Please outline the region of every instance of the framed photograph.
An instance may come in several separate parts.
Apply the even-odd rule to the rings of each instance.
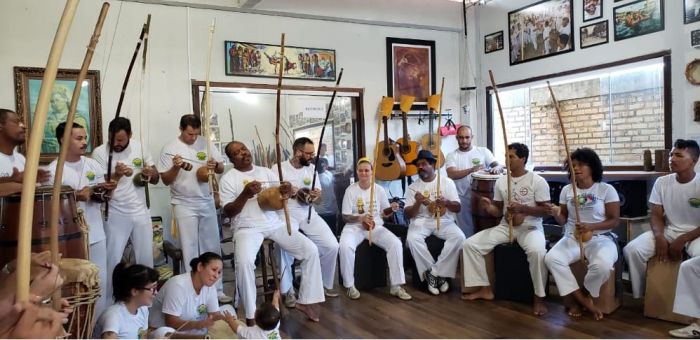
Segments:
[[[616,41],[631,38],[664,30],[664,17],[663,0],[638,0],[615,8],[613,9],[614,31],[614,37]]]
[[[608,43],[608,21],[606,20],[600,22],[585,26],[580,28],[580,48],[582,49]]]
[[[387,94],[395,99],[395,110],[399,109],[399,99],[401,95],[408,95],[416,97],[414,102],[413,109],[420,110],[427,110],[427,97],[434,94],[436,90],[435,73],[436,75],[435,50],[435,41],[393,38],[387,36],[386,41],[387,65]]]
[[[496,51],[504,49],[503,37],[504,37],[503,31],[498,32],[494,33],[484,36],[484,42],[485,46],[484,49],[486,54]]]
[[[79,71],[75,69],[59,69],[51,96],[41,149],[40,163],[47,163],[58,157],[59,145],[55,133],[56,126],[66,120]],[[102,128],[100,96],[100,80],[99,71],[90,70],[81,86],[80,94],[74,121],[85,127],[88,137],[88,155],[98,146],[102,143]],[[34,130],[32,124],[40,89],[44,74],[44,68],[26,67],[14,67],[15,94],[16,100],[16,111],[21,117],[27,129],[27,141],[23,147],[25,151],[30,135]]]
[[[684,0],[684,23],[687,24],[695,22],[700,21],[700,0]]]
[[[584,22],[598,19],[603,17],[603,0],[583,0],[583,20]]]
[[[569,52],[574,51],[573,10],[572,0],[543,0],[508,13],[510,65],[518,64],[529,61]]]
[[[285,51],[284,61],[281,60],[280,46],[257,43],[234,41],[225,41],[225,72],[227,76],[278,77],[278,66],[284,65],[283,78],[330,81],[336,81],[336,50],[327,49],[285,46]]]

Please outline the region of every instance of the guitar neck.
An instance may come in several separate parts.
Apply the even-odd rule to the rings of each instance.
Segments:
[[[385,150],[389,148],[389,143],[390,145],[389,139],[387,121],[387,117],[383,117],[382,120],[383,120],[384,136],[384,148]]]
[[[436,146],[435,145],[433,138],[433,125],[434,113],[431,111],[429,111],[429,134],[428,132],[429,140],[429,146],[431,149]]]
[[[402,112],[403,128],[403,142],[404,146],[408,146],[410,139],[408,132],[407,121],[407,112]]]

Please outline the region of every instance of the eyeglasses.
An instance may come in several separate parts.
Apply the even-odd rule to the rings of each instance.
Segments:
[[[152,292],[150,293],[155,293],[159,290],[158,289],[157,285],[150,287],[142,287],[138,289],[143,290],[147,290]]]

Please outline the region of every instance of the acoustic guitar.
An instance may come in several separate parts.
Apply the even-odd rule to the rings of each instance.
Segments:
[[[403,137],[397,140],[401,156],[406,164],[405,176],[412,176],[418,173],[416,165],[411,164],[417,157],[419,149],[419,145],[417,141],[412,141],[408,133],[407,120],[407,115],[416,97],[410,96],[402,95],[400,101],[400,109],[402,113],[403,133]]]
[[[377,143],[375,154],[377,158],[375,166],[376,178],[383,181],[389,181],[401,178],[405,174],[406,166],[404,161],[400,156],[398,145],[394,141],[389,138],[387,124],[388,118],[391,114],[391,110],[384,110],[381,112],[382,116],[382,122],[384,130],[384,140]]]
[[[433,121],[436,118],[437,114],[432,108],[429,112],[429,130],[428,134],[424,135],[421,140],[422,148],[424,150],[429,150],[437,160],[436,169],[440,168],[444,165],[445,157],[436,141],[438,136],[436,132],[434,132]]]

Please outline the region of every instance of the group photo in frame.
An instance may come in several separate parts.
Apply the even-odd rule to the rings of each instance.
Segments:
[[[574,51],[573,10],[573,0],[543,0],[515,10],[508,13],[510,64],[513,65],[554,55]]]
[[[595,20],[603,17],[603,0],[583,0],[583,22]]]
[[[489,34],[484,37],[484,49],[486,54],[500,50],[504,49],[504,32],[502,31]]]
[[[609,31],[608,26],[608,21],[607,20],[595,23],[580,28],[580,48],[582,49],[604,44],[608,42]]]
[[[665,30],[664,29],[664,4],[663,0],[639,0],[613,8],[614,32],[614,37],[616,41],[632,38]]]
[[[684,23],[687,24],[700,21],[700,0],[684,0]]]
[[[41,148],[40,163],[48,163],[57,157],[60,149],[55,133],[56,127],[61,123],[66,121],[72,97],[80,70],[74,69],[59,69],[56,78],[51,94],[50,100]],[[88,136],[88,146],[86,152],[87,156],[98,146],[102,143],[102,128],[100,94],[100,73],[96,70],[89,70],[82,84],[75,115],[74,122],[79,124],[85,128]],[[32,126],[40,89],[42,84],[45,69],[38,67],[14,67],[14,72],[16,111],[21,118],[27,129],[26,143],[23,147],[25,151],[31,133],[35,130]]]
[[[397,110],[401,95],[415,96],[413,108],[418,110],[427,109],[427,98],[436,92],[436,84],[435,41],[386,37],[387,66],[387,95],[394,98],[395,106]]]
[[[283,78],[295,79],[336,81],[336,50],[328,49],[285,46],[284,55],[284,60],[281,64],[281,53],[279,45],[234,41],[225,41],[225,72],[227,76],[274,77],[278,77],[278,65],[283,64]]]

